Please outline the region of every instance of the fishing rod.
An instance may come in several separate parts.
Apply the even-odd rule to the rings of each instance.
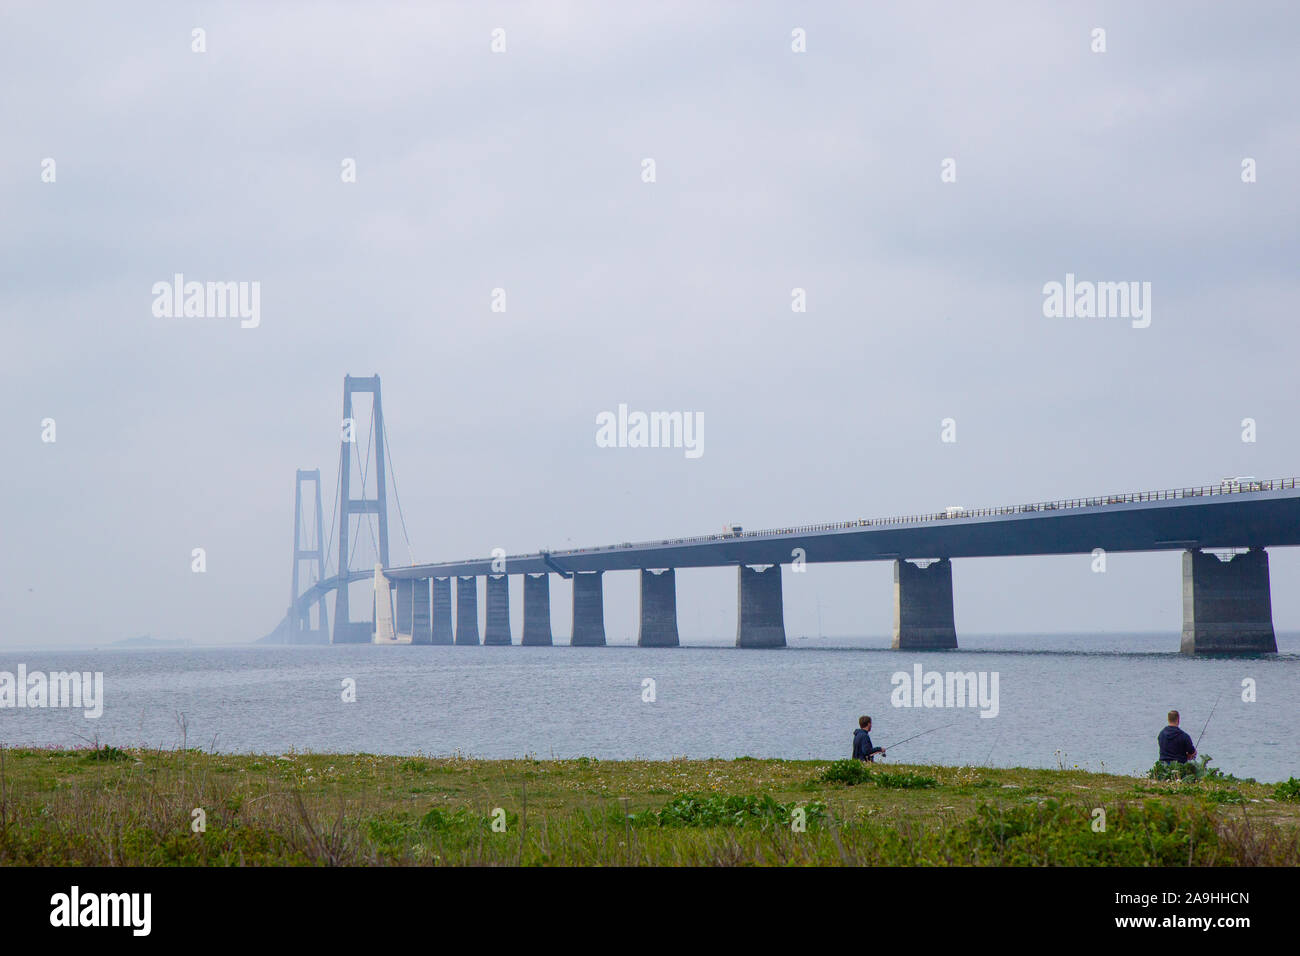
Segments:
[[[882,747],[882,751],[886,751],[901,744],[925,735],[947,727],[953,726],[957,721],[949,723],[949,724],[927,730],[903,739],[892,744],[887,747]]]
[[[992,752],[1000,738],[1002,734],[1001,735],[1001,731],[995,738],[989,749],[989,751],[986,757],[985,764],[988,764],[991,758]]]
[[[1224,693],[1222,690],[1220,694],[1216,700],[1199,736],[1194,744],[1194,748],[1199,752],[1199,744],[1218,705]]]

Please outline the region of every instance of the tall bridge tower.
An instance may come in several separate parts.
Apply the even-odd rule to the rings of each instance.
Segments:
[[[345,376],[339,478],[339,530],[338,575],[340,580],[335,607],[333,643],[368,643],[372,640],[373,622],[373,599],[370,620],[355,622],[351,620],[348,581],[355,546],[351,538],[351,518],[358,515],[357,538],[361,536],[363,523],[373,536],[376,532],[368,516],[377,516],[377,540],[373,542],[378,562],[385,567],[389,566],[386,488],[385,436],[379,375],[367,377]],[[369,393],[372,398],[370,427],[366,436],[365,449],[357,460],[361,482],[359,497],[352,497],[352,468],[353,448],[362,438],[354,416],[353,397],[357,393]],[[374,497],[367,497],[367,483],[373,477]]]
[[[295,612],[295,606],[303,592],[301,576],[304,562],[314,562],[309,587],[325,581],[325,529],[323,521],[320,471],[299,469],[296,473],[293,559],[288,642],[293,643],[328,643],[330,632],[325,594],[322,590],[316,603],[317,610],[316,625],[312,624],[311,605],[304,605],[300,612]],[[308,542],[304,543],[303,485],[310,482],[314,488],[314,530]]]

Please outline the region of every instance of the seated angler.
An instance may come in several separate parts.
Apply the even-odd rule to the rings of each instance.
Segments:
[[[1159,759],[1163,764],[1184,763],[1196,756],[1197,752],[1190,736],[1179,727],[1180,716],[1178,711],[1172,710],[1167,714],[1168,725],[1158,733]]]

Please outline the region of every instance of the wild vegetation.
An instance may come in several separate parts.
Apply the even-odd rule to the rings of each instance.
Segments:
[[[1300,865],[1300,780],[1270,786],[1201,771],[1176,779],[1138,778],[1080,771],[863,765],[849,761],[715,760],[631,761],[437,758],[331,754],[234,755],[105,747],[93,750],[0,749],[0,865],[877,865]]]

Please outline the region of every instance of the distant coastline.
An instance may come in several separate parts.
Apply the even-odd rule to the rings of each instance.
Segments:
[[[141,647],[145,648],[164,647],[188,647],[194,645],[190,639],[180,638],[158,638],[148,635],[134,637],[126,638],[113,642],[108,646],[119,647]]]

